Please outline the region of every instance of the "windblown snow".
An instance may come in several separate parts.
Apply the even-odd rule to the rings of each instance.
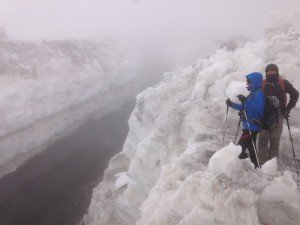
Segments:
[[[279,160],[274,159],[264,164],[262,168],[256,170],[249,159],[239,160],[238,155],[242,149],[232,143],[237,128],[238,118],[236,111],[230,110],[225,139],[225,147],[222,147],[222,138],[226,108],[225,101],[228,97],[236,101],[236,94],[247,93],[244,83],[246,74],[256,71],[263,72],[265,65],[271,62],[278,64],[282,75],[290,81],[300,91],[300,16],[290,12],[275,12],[269,14],[269,20],[266,25],[265,39],[248,43],[235,49],[223,48],[216,51],[208,59],[202,59],[190,66],[166,74],[162,82],[138,95],[135,108],[129,120],[130,130],[122,151],[111,159],[103,180],[94,190],[89,212],[84,219],[85,224],[96,225],[210,225],[298,225],[300,220],[300,196],[297,187],[294,163],[286,127],[283,134]],[[298,104],[291,114],[292,131],[297,157],[300,158],[300,112]]]
[[[0,130],[0,176],[14,169],[31,156],[42,150],[47,143],[64,134],[92,114],[100,116],[112,110],[125,98],[135,93],[137,86],[132,85],[138,82],[132,82],[136,75],[132,67],[132,61],[122,48],[113,40],[106,40],[102,42],[74,40],[32,42],[15,40],[6,36],[5,29],[0,29],[0,104],[1,108],[0,115],[1,119]]]

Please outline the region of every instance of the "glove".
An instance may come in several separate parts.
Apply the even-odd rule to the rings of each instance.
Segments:
[[[226,105],[229,107],[231,107],[233,103],[229,98],[226,100]]]
[[[245,103],[246,101],[246,99],[248,98],[243,95],[238,95],[237,98],[242,102],[240,103]]]

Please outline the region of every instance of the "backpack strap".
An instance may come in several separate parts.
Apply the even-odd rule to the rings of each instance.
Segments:
[[[284,79],[280,78],[279,79],[279,83],[282,89],[285,91],[285,84]],[[265,78],[262,82],[262,90],[264,90],[267,83],[267,81]]]
[[[279,83],[285,94],[284,103],[285,108],[287,104],[287,97],[286,92],[284,78],[283,80],[280,76],[279,78]]]
[[[281,78],[279,78],[279,83],[282,89],[285,91],[285,83],[283,79]]]

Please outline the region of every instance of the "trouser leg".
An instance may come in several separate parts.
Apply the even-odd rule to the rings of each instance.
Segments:
[[[258,133],[259,132],[255,131],[250,132],[252,133],[252,140],[249,141],[251,141],[251,145],[249,142],[249,146],[248,148],[250,156],[251,161],[255,166],[256,169],[258,166],[257,157],[257,153],[255,153],[256,146],[256,138]],[[253,144],[254,144],[254,146],[255,148],[253,148]],[[253,139],[253,142],[252,141]]]
[[[258,155],[259,161],[261,165],[265,163],[267,161],[269,149],[268,147],[269,137],[269,130],[261,130],[258,135]]]
[[[252,137],[250,135],[249,131],[244,129],[241,137],[238,143],[242,148],[242,151],[240,155],[239,156],[240,159],[243,159],[248,157],[245,151],[247,149],[248,149],[250,157],[250,159],[255,166],[256,168],[258,165],[257,160],[255,152],[255,150],[253,147],[253,143],[255,147],[256,147],[256,140],[258,132],[256,131],[251,131]],[[253,142],[252,141],[253,139]]]
[[[252,136],[252,140],[251,139],[249,140],[247,148],[248,148],[249,153],[251,162],[255,165],[255,169],[256,168],[258,167],[257,156],[255,152],[256,144],[256,140],[258,132],[257,131],[253,131],[251,132]],[[254,143],[254,148],[253,146]],[[253,140],[253,142],[251,141]]]
[[[249,133],[247,130],[243,130],[243,132],[238,142],[238,146],[239,144],[242,148],[242,151],[240,155],[239,156],[240,159],[244,159],[249,157],[248,156],[246,152],[247,144],[250,134]]]
[[[269,160],[275,157],[278,157],[279,153],[280,142],[280,138],[283,130],[284,117],[281,115],[279,118],[279,119],[278,123],[271,128],[270,131],[269,137],[270,141],[270,146],[269,153],[267,159]]]

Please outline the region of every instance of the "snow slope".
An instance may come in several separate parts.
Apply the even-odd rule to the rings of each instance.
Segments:
[[[136,75],[133,69],[132,60],[118,44],[111,40],[101,42],[77,40],[32,42],[15,40],[6,36],[5,31],[1,28],[0,35],[0,115],[1,120],[0,127],[0,176],[14,169],[25,160],[43,149],[45,145],[77,126],[82,121],[93,114],[100,116],[114,109],[125,98],[133,94],[137,90],[138,82],[132,82]]]
[[[298,225],[300,220],[300,195],[297,187],[294,164],[286,127],[283,134],[279,161],[273,160],[266,163],[262,169],[256,170],[249,159],[241,160],[237,159],[241,148],[230,143],[233,139],[237,127],[238,117],[236,111],[230,110],[225,141],[227,146],[222,149],[222,138],[226,108],[225,100],[229,97],[236,101],[236,94],[247,94],[245,86],[245,74],[256,71],[263,72],[266,64],[272,62],[278,64],[282,75],[293,83],[296,88],[300,91],[300,16],[290,12],[278,12],[269,14],[269,21],[265,28],[266,37],[262,40],[246,44],[231,50],[226,48],[218,50],[207,59],[201,59],[192,65],[174,72],[166,73],[163,81],[155,87],[151,87],[137,96],[136,106],[129,120],[130,130],[122,152],[111,159],[103,180],[94,190],[89,212],[84,219],[85,224],[94,225],[151,225],[191,225],[195,224],[218,225],[262,224],[267,225]],[[298,103],[291,115],[292,131],[295,141],[296,156],[300,157],[300,111]]]

